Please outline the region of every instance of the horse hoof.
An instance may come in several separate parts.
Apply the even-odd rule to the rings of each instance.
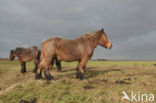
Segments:
[[[79,79],[79,73],[77,73],[76,76],[77,79]]]
[[[54,77],[50,75],[45,75],[45,79],[48,80],[54,80]]]
[[[36,80],[42,79],[41,75],[37,73],[36,74],[35,76]]]
[[[83,74],[80,74],[79,78],[80,80],[84,80],[85,79]]]
[[[54,78],[48,78],[50,77],[46,78],[46,80],[50,81],[48,80],[54,80]]]
[[[49,81],[50,80],[54,80],[54,77],[50,76],[45,76],[45,79]]]
[[[55,78],[49,74],[51,73],[47,74],[44,70],[45,78],[47,80],[53,80]]]
[[[81,72],[77,72],[76,77],[77,79],[84,80],[85,79],[83,74]]]

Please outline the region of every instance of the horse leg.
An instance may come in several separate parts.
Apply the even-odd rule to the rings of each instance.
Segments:
[[[86,64],[83,69],[84,69],[84,72],[86,72]]]
[[[58,71],[62,71],[60,70],[62,69],[60,61],[56,60],[56,65],[58,69]]]
[[[44,75],[45,73],[45,79],[48,80],[53,80],[54,79],[53,75],[52,77],[49,71],[50,67],[52,67],[54,63],[54,59],[53,58],[51,63],[51,60],[47,61],[45,68]]]
[[[35,66],[33,72],[36,73],[37,71],[38,66],[39,62],[40,61],[36,60],[34,62]]]
[[[21,65],[21,73],[25,73],[26,71],[26,67],[25,62],[22,62]]]
[[[76,70],[77,72],[79,70],[77,65]]]
[[[38,64],[37,63],[33,63],[35,64],[35,67],[33,71],[35,74],[37,72]]]
[[[77,68],[77,71],[76,78],[81,80],[84,79],[84,69],[88,60],[89,59],[82,59],[79,64]]]
[[[42,79],[41,72],[42,74],[42,69],[44,68],[45,60],[44,62],[43,58],[39,64],[36,75],[35,76],[36,79],[39,80],[37,79]]]
[[[85,73],[86,71],[86,64],[83,69],[84,71]],[[78,65],[76,68],[76,71],[78,71]]]

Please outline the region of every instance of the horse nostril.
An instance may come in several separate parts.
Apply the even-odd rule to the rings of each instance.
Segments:
[[[109,49],[113,48],[112,47],[112,43],[110,47]]]

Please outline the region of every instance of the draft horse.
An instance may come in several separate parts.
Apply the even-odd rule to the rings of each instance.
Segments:
[[[21,73],[25,73],[26,71],[26,62],[31,61],[33,61],[35,65],[35,67],[33,71],[34,72],[36,73],[37,71],[38,65],[40,61],[41,52],[39,48],[35,46],[32,46],[28,48],[18,47],[13,50],[10,51],[10,55],[9,60],[14,60],[15,57],[17,57],[19,62],[20,62],[21,66]]]
[[[59,37],[54,38],[50,38],[42,42],[44,43],[41,44],[42,54],[42,58],[40,63],[39,64],[36,75],[35,74],[36,79],[42,79],[41,73],[43,68],[44,68],[45,79],[50,80],[54,79],[54,77],[49,73],[49,69],[51,65],[52,62],[52,65],[55,59],[56,59],[59,61],[65,61],[67,62],[78,61],[77,71],[76,78],[81,80],[84,79],[84,70],[87,63],[90,58],[92,57],[94,49],[99,45],[107,49],[111,49],[112,45],[112,44],[108,39],[106,34],[104,31],[104,29],[101,29],[101,30],[89,32],[86,33],[80,37],[75,39],[76,40],[70,40],[62,38],[57,38]]]

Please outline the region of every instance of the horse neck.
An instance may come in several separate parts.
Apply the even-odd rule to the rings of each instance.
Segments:
[[[96,38],[93,38],[89,40],[89,44],[90,46],[93,50],[97,47],[98,43]]]
[[[90,47],[93,51],[94,50],[98,44],[97,40],[98,42],[97,38],[90,38],[87,40],[83,39],[85,38],[80,37],[80,38],[75,39],[81,42],[85,42],[83,43],[87,42],[87,43]]]

